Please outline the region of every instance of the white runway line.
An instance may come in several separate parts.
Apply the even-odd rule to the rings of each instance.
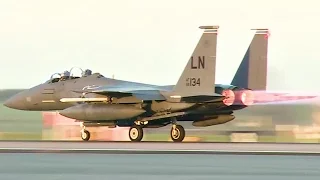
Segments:
[[[292,155],[320,155],[320,144],[298,144],[264,143],[177,143],[145,142],[141,143],[123,142],[55,142],[50,142],[46,141],[44,142],[0,141],[0,153],[8,153],[12,152],[17,153],[33,153],[39,152],[46,153],[51,153],[55,152],[60,153],[106,153],[119,154],[128,153],[132,154],[136,153],[143,154],[196,154],[257,154]]]

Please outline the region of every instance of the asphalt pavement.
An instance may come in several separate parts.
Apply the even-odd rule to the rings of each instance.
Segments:
[[[19,179],[28,180],[68,180],[72,179],[79,180],[100,180],[104,179],[125,180],[161,180],[165,179],[186,180],[210,180],[214,179],[221,180],[282,180],[286,179],[295,180],[318,180],[320,176],[320,161],[318,157],[310,156],[278,156],[256,155],[227,155],[187,154],[94,154],[86,154],[78,153],[74,154],[54,153],[1,153],[0,158],[1,163],[0,174],[1,180],[15,180]]]
[[[55,152],[64,153],[108,153],[125,154],[129,153],[140,154],[210,154],[258,154],[291,155],[320,155],[320,144],[307,144],[298,143],[294,144],[268,143],[190,143],[184,142],[180,143],[168,142],[103,142],[63,141],[65,142],[58,141],[54,142],[50,141],[36,142],[38,141],[0,141],[0,152],[5,153],[10,153],[15,152],[19,153],[34,152]]]

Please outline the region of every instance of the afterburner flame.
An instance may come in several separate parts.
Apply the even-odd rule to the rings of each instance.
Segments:
[[[245,104],[243,105],[249,106],[253,104],[254,102],[254,93],[250,90],[246,90],[242,92],[241,95],[241,100],[242,104]]]
[[[222,95],[226,97],[223,101],[223,103],[227,106],[229,106],[233,104],[235,100],[235,94],[232,90],[228,89],[227,90],[223,90]]]

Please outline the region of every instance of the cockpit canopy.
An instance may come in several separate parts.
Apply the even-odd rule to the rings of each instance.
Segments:
[[[77,78],[90,76],[92,75],[92,71],[89,69],[84,70],[84,72],[81,68],[77,68],[80,69],[81,73],[81,75],[79,76],[77,76],[72,73],[71,73],[74,68],[74,67],[69,70],[71,71],[67,71],[67,70],[62,73],[54,73],[50,78],[46,83],[56,83],[56,82],[68,80],[73,79],[77,79]],[[101,74],[100,77],[103,77]]]

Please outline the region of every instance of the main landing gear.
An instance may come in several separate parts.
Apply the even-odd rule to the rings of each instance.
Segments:
[[[136,142],[140,142],[142,140],[144,132],[143,134],[143,128],[141,126],[135,125],[133,126],[129,129],[129,137],[131,141]]]
[[[183,126],[179,125],[176,124],[176,121],[173,121],[173,125],[171,129],[171,139],[175,142],[181,142],[184,140],[185,136],[185,128],[184,130]],[[143,136],[144,134],[142,125],[133,125],[129,130],[129,137],[131,141],[136,142],[140,142],[143,138]]]
[[[183,127],[184,126],[178,125],[173,125],[173,127],[171,129],[171,139],[175,142],[182,142],[185,136],[185,131]]]
[[[185,128],[184,130],[183,126],[179,125],[174,122],[173,123],[170,134],[173,142],[181,142],[184,140],[185,136]],[[143,125],[135,125],[129,128],[129,137],[132,142],[139,142],[143,139],[144,133],[143,129]],[[84,128],[86,127],[84,126],[82,122],[80,125],[81,129],[81,137],[83,141],[89,141],[90,137],[90,132]]]

